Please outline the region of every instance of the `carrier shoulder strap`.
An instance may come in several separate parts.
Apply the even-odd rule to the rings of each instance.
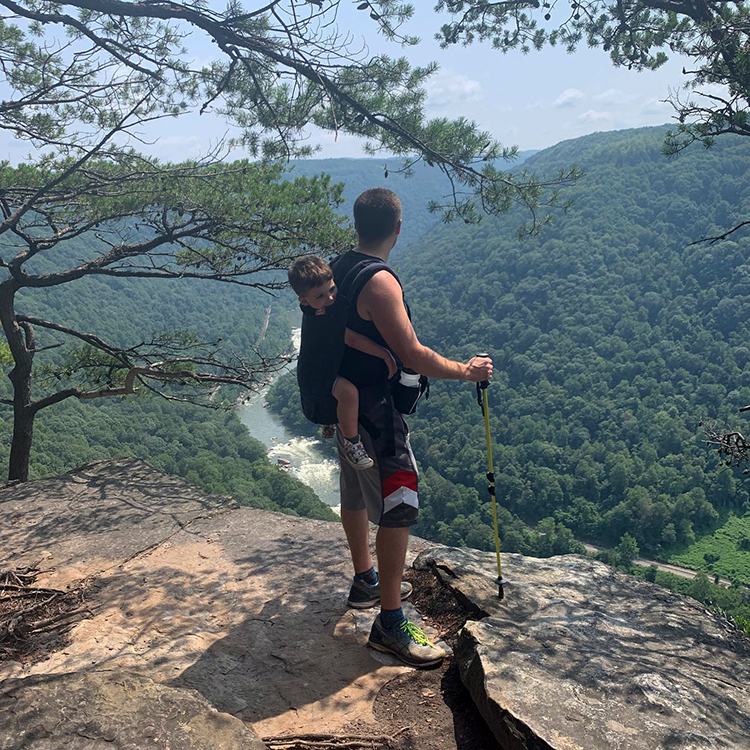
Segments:
[[[357,262],[349,271],[338,286],[340,292],[346,296],[350,306],[355,305],[359,295],[367,282],[379,271],[384,270],[392,274],[400,284],[400,281],[394,271],[386,263],[379,259],[369,257]]]

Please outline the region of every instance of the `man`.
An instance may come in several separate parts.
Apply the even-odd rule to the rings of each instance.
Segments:
[[[347,348],[339,373],[357,385],[360,393],[360,435],[369,455],[377,462],[370,470],[358,471],[345,460],[343,438],[337,435],[341,468],[341,517],[351,552],[355,575],[347,603],[354,607],[370,607],[380,602],[381,610],[372,627],[367,646],[394,654],[406,664],[417,667],[436,666],[446,657],[444,650],[430,643],[422,631],[406,619],[401,608],[401,599],[410,596],[411,585],[402,581],[410,525],[416,521],[418,512],[417,469],[409,443],[408,430],[401,415],[393,408],[388,388],[387,369],[381,359]],[[390,350],[402,365],[429,377],[479,382],[492,377],[492,360],[477,356],[465,363],[448,360],[420,343],[411,324],[400,283],[394,272],[382,268],[374,273],[350,302],[348,327]],[[355,228],[359,239],[358,247],[333,262],[334,278],[339,286],[352,268],[367,258],[385,263],[398,238],[401,227],[401,204],[395,193],[383,188],[366,190],[356,201],[354,207]],[[369,548],[368,519],[379,526],[376,541],[379,576],[375,571]]]

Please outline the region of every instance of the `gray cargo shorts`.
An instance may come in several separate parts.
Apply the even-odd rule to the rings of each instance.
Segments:
[[[361,438],[365,448],[375,463],[370,469],[357,470],[345,459],[343,447],[343,436],[337,428],[337,444],[341,473],[340,478],[341,506],[349,510],[367,510],[369,521],[382,527],[406,527],[416,522],[418,514],[418,470],[410,445],[408,428],[402,416],[392,405],[389,394],[378,400],[365,414],[366,423],[375,434],[371,435],[361,422],[359,426]]]

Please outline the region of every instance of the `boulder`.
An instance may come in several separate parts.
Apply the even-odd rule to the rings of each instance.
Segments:
[[[541,559],[503,554],[503,574],[507,581],[504,600],[498,599],[495,554],[443,547],[425,550],[413,563],[417,569],[432,569],[480,618],[467,623],[459,635],[456,652],[462,679],[503,748],[543,750],[657,750],[748,749],[750,741],[750,639],[735,630],[731,624],[693,600],[619,572],[603,563],[573,555]]]
[[[122,672],[90,672],[73,674],[42,675],[6,680],[0,688],[0,750],[98,750],[103,747],[119,750],[268,750],[252,729],[238,719],[217,711],[196,691],[174,688],[159,684],[146,677]]]

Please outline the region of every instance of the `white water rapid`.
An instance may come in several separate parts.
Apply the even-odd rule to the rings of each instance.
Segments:
[[[312,488],[323,502],[338,510],[339,501],[338,468],[333,441],[324,441],[314,438],[297,436],[286,428],[279,417],[268,408],[264,406],[269,386],[265,386],[262,390],[255,394],[246,402],[237,407],[238,416],[248,430],[250,435],[263,443],[268,449],[268,457],[272,462],[288,466],[288,470],[302,482]],[[297,351],[299,350],[300,329],[292,329],[292,341]]]

